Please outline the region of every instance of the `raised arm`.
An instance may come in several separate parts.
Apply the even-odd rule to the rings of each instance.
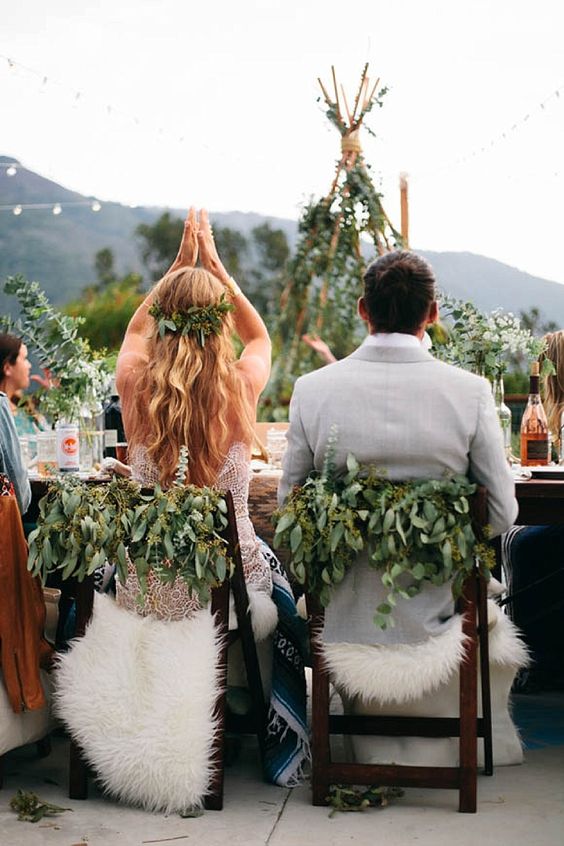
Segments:
[[[118,393],[122,394],[128,378],[134,374],[137,366],[146,362],[147,358],[147,339],[151,330],[151,318],[148,312],[154,298],[153,289],[137,309],[129,322],[118,357],[116,371],[116,384]],[[185,220],[183,234],[178,253],[168,272],[174,271],[184,267],[195,267],[198,255],[197,220],[195,208],[191,207]]]
[[[266,385],[270,374],[271,358],[271,343],[265,324],[256,309],[242,292],[235,281],[229,276],[218,255],[206,210],[200,210],[198,237],[199,251],[201,265],[219,279],[226,287],[235,306],[234,317],[235,328],[245,347],[237,364],[246,374],[250,381],[257,397]]]

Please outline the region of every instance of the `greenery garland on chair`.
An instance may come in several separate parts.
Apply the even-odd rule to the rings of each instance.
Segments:
[[[151,570],[163,583],[171,583],[179,577],[204,606],[209,601],[211,588],[223,582],[227,573],[231,574],[233,563],[227,554],[227,544],[221,534],[228,522],[226,501],[220,492],[212,488],[176,484],[166,491],[157,486],[152,493],[144,493],[138,484],[118,477],[107,484],[88,484],[74,477],[56,479],[49,484],[48,492],[39,503],[40,514],[37,527],[29,537],[29,569],[44,580],[51,571],[60,570],[63,580],[75,576],[80,582],[107,561],[117,564],[118,577],[123,584],[127,577],[127,554],[133,563],[141,586],[140,603],[146,590],[148,574]]]
[[[383,477],[382,472],[373,467],[363,470],[353,455],[348,454],[346,475],[337,478],[333,459],[335,440],[333,436],[321,475],[313,473],[301,487],[294,488],[283,508],[277,512],[274,546],[288,545],[291,555],[290,568],[296,579],[326,607],[330,603],[332,588],[341,582],[361,551],[367,550],[369,565],[379,573],[388,593],[385,601],[377,607],[373,622],[383,629],[394,625],[392,614],[398,597],[411,598],[420,592],[425,582],[440,585],[452,580],[453,598],[459,597],[465,579],[472,572],[476,559],[481,571],[488,580],[495,561],[493,550],[486,544],[486,537],[476,537],[470,512],[469,498],[477,489],[465,476],[454,476],[441,481],[423,480],[395,483]]]

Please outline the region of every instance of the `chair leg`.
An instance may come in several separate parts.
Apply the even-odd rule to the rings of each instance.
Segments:
[[[322,650],[319,640],[323,625],[323,614],[320,610],[317,603],[312,597],[307,596],[308,615],[310,619],[310,636],[312,667],[312,729],[311,740],[312,762],[312,805],[317,806],[326,805],[329,791],[329,780],[326,774],[331,763],[330,735],[329,726],[330,717],[329,686],[329,676],[324,664]]]
[[[477,633],[476,629],[477,593],[477,579],[471,577],[465,582],[464,594],[463,631],[466,637],[465,652],[460,669],[460,723],[459,756],[460,779],[459,786],[459,811],[465,813],[475,813],[477,808]]]
[[[51,752],[51,740],[50,735],[47,735],[35,743],[37,752],[39,758],[43,758],[48,756]]]
[[[234,533],[230,539],[230,552],[235,565],[233,574],[231,578],[231,588],[233,595],[249,692],[251,697],[254,726],[259,746],[262,767],[264,772],[265,764],[266,741],[267,707],[264,695],[260,668],[250,613],[248,596],[239,543]],[[227,500],[230,522],[232,526],[236,526],[236,520],[231,498]]]
[[[489,776],[493,775],[493,743],[491,697],[488,626],[487,611],[487,590],[485,580],[481,576],[477,583],[478,597],[478,632],[480,652],[481,694],[484,753],[484,774]]]
[[[226,580],[223,585],[213,590],[211,611],[216,621],[221,644],[219,659],[219,665],[218,682],[220,691],[215,708],[216,730],[213,740],[210,758],[213,769],[212,777],[207,794],[204,798],[204,807],[208,810],[222,810],[223,806],[224,782],[225,721],[227,677],[228,621],[229,609],[229,580]]]
[[[74,799],[86,799],[88,796],[88,767],[84,760],[79,746],[71,738],[69,754],[69,798]]]

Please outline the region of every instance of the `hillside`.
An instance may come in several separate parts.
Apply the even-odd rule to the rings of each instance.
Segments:
[[[17,272],[39,282],[54,303],[62,304],[77,296],[81,289],[94,280],[94,253],[105,247],[112,248],[118,272],[143,271],[135,231],[139,223],[153,223],[165,209],[154,207],[130,207],[115,203],[105,203],[97,213],[87,206],[65,207],[58,217],[48,210],[25,210],[18,217],[9,211],[0,211],[0,281]],[[564,285],[535,277],[495,260],[465,252],[434,252],[419,250],[433,265],[441,288],[454,296],[471,300],[484,311],[500,307],[516,312],[536,305],[545,318],[549,318],[564,326]],[[0,168],[0,204],[73,202],[91,199],[20,167],[15,176],[6,176],[6,168]],[[292,247],[296,241],[297,223],[291,220],[234,211],[211,214],[214,224],[238,229],[245,234],[266,220],[273,226],[284,230]],[[10,312],[14,302],[0,291],[0,313]],[[13,161],[12,157],[0,157],[0,161]],[[182,210],[172,210],[173,214],[184,215]]]

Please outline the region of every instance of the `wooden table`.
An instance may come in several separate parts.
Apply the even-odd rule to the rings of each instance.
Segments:
[[[519,508],[518,516],[516,520],[516,525],[535,525],[564,524],[564,480],[548,479],[532,479],[516,481],[515,487]]]

